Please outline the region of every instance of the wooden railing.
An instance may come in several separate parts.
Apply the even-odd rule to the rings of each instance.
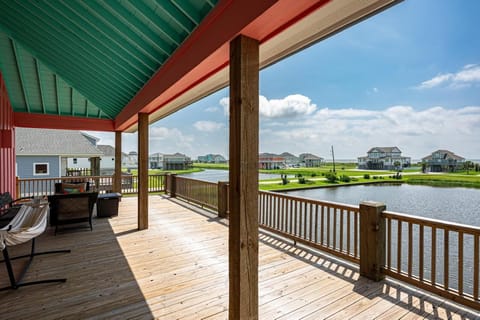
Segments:
[[[386,211],[383,205],[372,203],[363,203],[359,206],[355,206],[291,196],[279,193],[259,191],[259,226],[271,232],[359,264],[361,275],[378,280],[386,275],[406,282],[447,298],[480,310],[479,290],[480,264],[480,228]],[[168,191],[170,195],[175,195],[214,210],[218,210],[219,215],[226,215],[228,208],[228,185],[224,183],[215,184],[191,179],[169,176]]]
[[[359,262],[359,207],[324,201],[320,201],[264,191],[259,191],[259,225],[263,228],[293,240],[330,253],[353,262]]]
[[[386,211],[381,214],[386,222],[386,263],[384,269],[384,273],[389,276],[412,284],[427,290],[472,307],[479,309],[480,243],[480,228],[425,218]]]
[[[50,195],[55,193],[55,184],[61,182],[66,183],[85,182],[89,182],[89,187],[91,191],[97,191],[101,193],[111,192],[113,188],[113,176],[76,176],[74,177],[70,177],[30,179],[17,179],[17,197],[41,196]],[[148,188],[149,192],[165,192],[165,174],[148,175]],[[121,193],[125,194],[136,193],[138,192],[138,176],[130,175],[122,176]]]
[[[175,195],[182,198],[186,200],[214,210],[218,210],[218,188],[217,183],[210,182],[198,180],[182,177],[176,176],[175,189]]]

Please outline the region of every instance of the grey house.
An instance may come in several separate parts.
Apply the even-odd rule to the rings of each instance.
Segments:
[[[465,162],[465,158],[459,156],[448,150],[437,150],[430,155],[422,158],[422,162],[426,164],[426,169],[431,172],[452,172],[456,171],[463,166]]]
[[[102,152],[96,148],[95,143],[90,135],[78,131],[43,129],[16,128],[16,163],[17,171],[16,175],[20,178],[54,178],[66,175],[67,163],[67,158],[93,158],[103,156]]]

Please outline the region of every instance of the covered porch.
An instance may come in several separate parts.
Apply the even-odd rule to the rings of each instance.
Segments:
[[[3,319],[34,319],[45,318],[79,319],[129,318],[142,319],[228,319],[228,221],[212,213],[167,196],[149,196],[150,229],[137,231],[137,197],[125,197],[120,203],[119,216],[111,219],[95,219],[93,232],[87,231],[70,232],[54,236],[51,228],[38,239],[38,251],[70,248],[72,253],[36,257],[26,280],[57,277],[67,277],[67,283],[35,286],[0,293]],[[358,267],[302,246],[260,230],[259,241],[259,319],[399,319],[435,318],[442,319],[473,319],[479,315],[449,301],[391,280],[375,282],[359,277]],[[13,247],[12,255],[26,253],[28,246]],[[0,286],[6,285],[7,277],[0,277]]]

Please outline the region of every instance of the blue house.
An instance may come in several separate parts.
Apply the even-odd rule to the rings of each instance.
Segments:
[[[86,158],[90,159],[102,156],[102,152],[96,148],[96,142],[98,139],[80,131],[43,129],[16,128],[16,137],[15,141],[16,153],[16,175],[20,178],[57,178],[66,175],[68,158]]]

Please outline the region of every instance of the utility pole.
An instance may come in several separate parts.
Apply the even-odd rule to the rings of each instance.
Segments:
[[[336,172],[335,168],[335,164],[334,149],[332,144],[331,149],[331,150],[333,161],[333,170],[334,174]]]

